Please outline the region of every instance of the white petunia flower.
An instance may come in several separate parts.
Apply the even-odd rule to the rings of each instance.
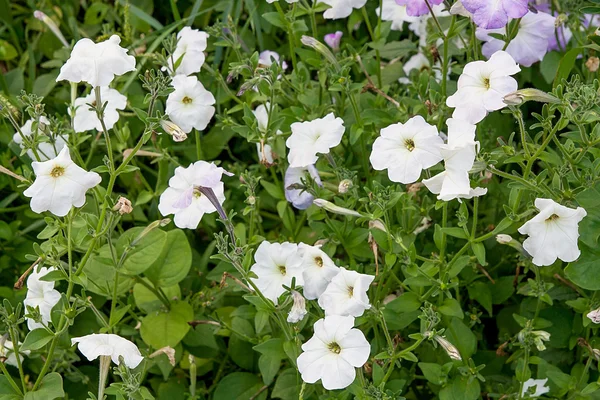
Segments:
[[[316,246],[311,246],[301,242],[298,246],[298,254],[301,258],[302,262],[304,285],[304,295],[307,299],[312,300],[316,299],[323,294],[331,280],[338,274],[340,270],[326,253]]]
[[[515,74],[521,70],[513,58],[506,51],[498,51],[492,55],[488,61],[475,61],[467,64],[458,80],[458,90],[451,96],[447,98],[446,104],[454,109],[453,118],[461,119],[474,124],[480,122],[490,112],[507,107],[503,100],[504,96],[517,90],[518,86],[516,80],[510,76]]]
[[[87,38],[80,39],[74,46],[69,59],[62,67],[56,81],[66,80],[74,83],[83,82],[89,83],[92,87],[103,86],[108,86],[113,80],[115,76],[119,76],[134,70],[136,62],[134,57],[127,54],[127,49],[120,47],[120,39],[118,35],[113,35],[107,40],[96,44],[91,40]]]
[[[207,42],[209,35],[205,32],[186,26],[179,31],[177,35],[177,45],[175,51],[168,60],[168,70],[171,72],[174,66],[181,57],[181,60],[175,72],[176,75],[183,75],[187,76],[199,72],[205,60],[205,56],[204,52],[207,47]]]
[[[600,324],[600,307],[599,309],[593,310],[589,312],[586,316],[595,324]]]
[[[211,188],[220,204],[225,201],[224,186],[221,180],[223,174],[232,175],[220,167],[205,161],[197,161],[186,168],[176,167],[174,175],[169,181],[169,186],[160,197],[158,208],[163,217],[174,213],[174,222],[177,227],[181,228],[196,229],[204,214],[218,211],[208,197],[201,192],[200,188]]]
[[[286,70],[288,66],[286,62],[281,60],[280,56],[276,51],[266,50],[259,53],[259,57],[258,64],[266,67],[270,67],[273,63],[274,60],[284,70]]]
[[[270,104],[271,103],[267,102],[256,107],[253,113],[257,121],[258,129],[262,134],[267,134],[267,130],[269,119],[268,112],[270,108]],[[257,143],[257,151],[260,162],[268,167],[274,163],[274,154],[272,148],[269,144],[265,144]],[[280,135],[282,132],[279,130],[277,130],[276,135]]]
[[[38,272],[35,268],[27,280],[27,293],[24,304],[26,311],[28,306],[34,308],[39,307],[39,311],[42,318],[42,323],[38,323],[30,318],[26,318],[29,330],[41,328],[51,322],[51,310],[59,301],[61,297],[60,293],[54,289],[55,282],[43,281],[40,279],[56,268],[51,268],[41,267]]]
[[[533,258],[532,262],[538,266],[545,266],[553,264],[557,258],[566,262],[576,261],[580,254],[578,243],[579,234],[578,229],[578,224],[587,214],[586,210],[581,207],[574,209],[563,206],[550,199],[536,198],[534,205],[540,211],[537,215],[520,227],[518,231],[529,236],[523,243],[523,247]]]
[[[440,151],[443,141],[439,135],[436,127],[427,123],[421,116],[416,116],[403,123],[397,123],[381,129],[381,136],[375,140],[370,158],[371,164],[375,170],[388,170],[389,180],[406,184],[415,182],[419,177],[423,169],[429,168],[441,161],[442,157]]]
[[[307,167],[317,162],[318,158],[317,153],[325,154],[329,154],[331,148],[335,147],[340,144],[345,130],[344,121],[338,117],[336,118],[333,113],[330,113],[323,118],[320,118],[310,121],[292,123],[291,127],[292,135],[286,140],[286,145],[290,150],[288,156],[290,167],[296,168],[303,167]]]
[[[88,190],[98,185],[101,181],[100,175],[94,172],[88,172],[78,166],[71,160],[68,147],[64,147],[56,158],[42,162],[33,162],[32,167],[36,176],[34,183],[23,192],[24,196],[32,198],[30,206],[32,210],[37,213],[48,211],[57,216],[61,217],[66,215],[72,207],[81,207],[85,202],[85,195]]]
[[[2,346],[0,346],[0,357],[7,359],[3,362],[16,368],[18,368],[17,357],[16,353],[14,352],[14,348],[13,344],[10,340],[6,340]],[[23,362],[23,355],[28,356],[30,353],[29,349],[24,351],[20,351],[20,361]],[[19,342],[19,348],[23,345]]]
[[[347,270],[342,267],[339,272],[331,281],[324,292],[318,299],[318,303],[325,312],[325,316],[334,315],[338,315],[358,317],[363,315],[364,311],[371,307],[367,294],[370,285],[373,281],[375,277],[371,275],[361,274],[355,271]]]
[[[395,0],[383,0],[381,12],[381,17],[382,21],[392,21],[391,30],[402,30],[405,22],[412,23],[418,21],[420,17],[409,16],[407,13],[406,6],[397,4]],[[375,13],[379,16],[380,9],[378,6]]]
[[[202,84],[195,76],[188,76],[178,75],[173,78],[172,85],[176,90],[169,94],[166,103],[166,112],[171,120],[181,128],[183,132],[188,133],[194,128],[200,131],[205,129],[215,113],[214,105],[216,101],[212,93],[206,90]]]
[[[302,345],[303,353],[297,358],[297,366],[303,380],[308,383],[315,383],[320,379],[326,390],[342,389],[352,384],[356,376],[356,368],[362,367],[369,358],[370,350],[370,345],[361,330],[353,328],[355,318],[348,316],[327,316],[314,324],[314,336]]]
[[[89,104],[96,105],[96,99],[95,92],[93,91],[84,97],[77,98],[74,102],[74,106],[76,107],[74,121],[74,130],[77,132],[83,132],[94,129],[101,131],[103,130],[101,122],[98,118],[95,110],[90,108]],[[101,102],[106,105],[103,118],[106,128],[110,130],[119,119],[119,114],[118,110],[124,110],[127,104],[127,97],[123,95],[117,90],[107,87],[101,87],[100,92]],[[69,115],[72,109],[69,109]]]
[[[305,298],[297,291],[293,290],[291,293],[293,301],[293,304],[287,318],[287,322],[296,323],[302,320],[305,316],[307,314]]]
[[[347,18],[352,13],[353,9],[359,9],[366,4],[367,0],[318,0],[319,3],[323,3],[328,5],[331,7],[325,11],[323,15],[325,19],[340,19]]]
[[[49,142],[40,142],[37,146],[36,151],[41,161],[45,161],[56,157],[59,153],[66,145],[66,140],[63,136],[51,134]],[[33,135],[32,128],[33,120],[29,118],[20,129],[21,133],[26,137],[29,138]],[[13,141],[23,149],[25,146],[23,142],[23,138],[19,132],[16,132],[13,136]],[[27,150],[27,155],[33,160],[37,160],[33,149]],[[49,125],[49,120],[45,117],[41,115],[39,122],[42,124]],[[38,125],[38,135],[43,135],[44,133]]]
[[[319,186],[323,186],[318,171],[314,165],[310,165],[305,168],[295,168],[289,167],[286,171],[284,179],[284,187],[286,200],[291,203],[296,208],[302,210],[307,209],[313,203],[314,197],[310,192],[302,189],[290,189],[289,187],[295,184],[302,184],[302,179],[306,179],[308,174]]]
[[[533,394],[529,394],[529,397],[538,397],[549,392],[551,388],[545,386],[549,378],[543,379],[529,379],[526,381],[524,383],[522,391],[521,396],[525,396],[528,392],[530,388],[535,388],[535,392]]]
[[[77,343],[79,351],[90,361],[94,360],[101,356],[105,356],[110,357],[115,364],[120,364],[119,357],[122,356],[124,360],[124,364],[131,369],[135,368],[144,360],[138,348],[133,342],[114,334],[91,334],[86,336],[73,338],[71,340],[72,345]]]
[[[259,246],[254,256],[255,263],[250,270],[259,278],[251,278],[252,282],[255,284],[265,297],[271,300],[277,305],[279,296],[285,292],[283,285],[290,287],[292,283],[292,279],[295,278],[296,286],[303,286],[302,265],[301,258],[297,255],[298,247],[296,244],[287,242],[281,243],[270,243],[264,240]]]

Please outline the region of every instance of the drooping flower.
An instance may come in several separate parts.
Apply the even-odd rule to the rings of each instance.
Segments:
[[[160,196],[158,208],[163,217],[174,213],[174,222],[177,227],[181,228],[196,229],[204,214],[216,212],[216,208],[207,195],[201,193],[201,188],[207,188],[212,190],[218,202],[222,204],[225,200],[224,185],[221,179],[223,174],[231,176],[228,172],[212,163],[200,160],[186,167],[176,167],[174,175],[169,181],[169,186]]]
[[[530,398],[538,397],[549,392],[551,388],[545,386],[549,378],[543,379],[529,379],[526,381],[524,383],[522,391],[521,396],[528,394]],[[533,393],[529,393],[531,388],[535,388]]]
[[[115,334],[91,334],[81,337],[76,337],[71,339],[71,345],[77,344],[80,352],[90,361],[94,360],[101,356],[105,356],[110,357],[115,364],[120,365],[119,357],[123,357],[125,365],[131,369],[135,368],[144,360],[137,346],[130,341]]]
[[[74,83],[83,82],[88,82],[92,87],[103,86],[108,86],[113,80],[115,76],[119,76],[134,70],[136,62],[134,57],[127,54],[127,49],[120,47],[120,39],[118,35],[113,35],[107,40],[96,44],[91,40],[87,38],[80,39],[74,46],[70,57],[62,67],[56,81],[66,80]]]
[[[410,16],[421,16],[429,13],[430,11],[428,5],[428,3],[430,7],[441,4],[444,0],[395,0],[398,5],[402,5],[407,7],[407,14]]]
[[[40,161],[45,161],[56,157],[66,145],[66,141],[64,137],[60,135],[50,133],[49,137],[50,141],[39,142],[35,152],[31,149],[27,150],[27,154],[32,160],[36,160],[36,152],[39,157]],[[20,129],[21,133],[18,132],[13,135],[13,141],[22,148],[26,148],[21,134],[30,140],[33,134],[32,129],[33,120],[29,118]],[[41,115],[39,122],[47,126],[51,122],[45,117]],[[38,135],[43,135],[44,133],[38,124]]]
[[[325,35],[324,38],[325,43],[334,51],[338,51],[340,47],[341,39],[343,35],[343,31],[337,31],[334,33],[330,33]]]
[[[580,254],[578,243],[579,234],[578,229],[578,224],[587,214],[586,210],[581,207],[574,209],[563,206],[550,199],[536,198],[534,205],[540,211],[537,215],[520,227],[518,231],[529,236],[523,243],[523,247],[533,258],[532,262],[538,266],[545,266],[553,264],[557,258],[566,262],[576,261]]]
[[[355,368],[361,368],[368,359],[370,352],[370,345],[362,332],[354,327],[354,318],[349,316],[338,316],[332,315],[319,320],[314,325],[314,336],[302,345],[303,352],[297,359],[298,369],[303,380],[308,383],[314,383],[320,380],[326,390],[342,389],[352,384],[356,376]]]
[[[307,299],[312,300],[319,298],[326,289],[331,280],[338,274],[340,270],[326,253],[316,246],[311,246],[301,242],[298,246],[298,254],[301,259],[303,272],[304,288],[303,294]]]
[[[0,357],[6,358],[5,363],[13,366],[18,369],[17,355],[14,350],[14,344],[9,340],[5,340],[4,344],[0,344]],[[24,351],[19,351],[20,353],[19,357],[21,362],[24,355],[26,356],[30,354],[29,349]],[[19,348],[23,345],[19,342]]]
[[[483,0],[461,0],[463,7],[472,14],[473,20],[478,27],[485,29],[491,29],[502,28],[507,25],[509,18],[520,18],[528,13],[528,0],[497,0],[493,1]]]
[[[490,112],[506,107],[502,97],[517,90],[518,85],[516,80],[510,76],[521,70],[511,55],[504,51],[498,51],[492,55],[488,61],[476,61],[466,64],[458,81],[458,88],[455,93],[447,98],[446,105],[455,108],[452,118],[463,120],[475,124],[479,122]]]
[[[269,116],[270,104],[271,103],[267,102],[256,107],[253,113],[257,121],[258,129],[263,135],[266,135],[269,121]],[[263,141],[256,144],[259,161],[267,167],[273,165],[275,156],[271,146]],[[276,135],[280,135],[282,132],[279,130],[277,130]]]
[[[353,9],[359,9],[366,4],[367,0],[318,0],[319,3],[323,3],[328,5],[331,7],[325,11],[323,15],[325,19],[340,19],[347,18],[352,13]]]
[[[161,126],[166,133],[172,137],[175,142],[181,142],[186,140],[188,136],[178,125],[171,121],[165,120],[164,119],[159,122]]]
[[[264,50],[259,55],[259,65],[266,67],[270,67],[274,62],[280,65],[283,70],[287,69],[287,63],[281,59],[279,53],[269,50]]]
[[[595,324],[600,324],[600,308],[590,311],[586,316]]]
[[[205,60],[205,56],[204,52],[207,46],[207,42],[209,35],[205,32],[186,26],[179,31],[177,35],[177,45],[175,51],[168,60],[168,68],[170,72],[173,68],[181,57],[181,61],[175,71],[175,75],[183,75],[187,76],[199,72]]]
[[[29,330],[41,328],[51,322],[51,310],[59,301],[61,297],[60,293],[54,289],[55,281],[42,281],[41,279],[55,268],[51,268],[41,267],[38,272],[35,268],[27,280],[27,294],[24,303],[25,308],[30,307],[34,308],[39,307],[39,311],[42,319],[42,323],[37,322],[31,318],[26,318]]]
[[[64,147],[56,158],[42,162],[33,162],[32,167],[36,176],[34,183],[23,192],[24,196],[32,198],[30,206],[33,211],[37,213],[48,211],[57,216],[61,217],[66,215],[72,207],[81,207],[85,202],[85,195],[88,190],[98,185],[101,181],[100,175],[94,172],[88,172],[78,166],[71,160],[68,147]]]
[[[383,0],[381,10],[381,17],[382,21],[388,21],[392,22],[391,29],[394,30],[402,30],[405,22],[411,23],[417,21],[419,17],[409,16],[407,12],[407,7],[403,5],[399,5],[395,0]],[[379,16],[380,9],[379,6],[376,10],[376,12]]]
[[[375,140],[370,158],[373,168],[377,170],[388,170],[389,180],[406,184],[415,182],[419,177],[423,169],[429,168],[441,161],[442,157],[440,151],[443,141],[439,135],[436,127],[427,123],[421,116],[414,116],[405,123],[397,123],[381,129],[381,136]]]
[[[301,258],[297,255],[298,247],[296,244],[287,242],[281,243],[270,243],[264,240],[259,246],[254,256],[255,263],[250,269],[258,278],[251,278],[252,282],[255,284],[265,297],[271,300],[277,305],[279,296],[286,291],[283,285],[290,287],[294,278],[297,287],[303,285],[302,265]]]
[[[324,117],[309,121],[292,123],[291,127],[292,135],[286,140],[286,145],[290,150],[288,156],[289,166],[295,168],[302,167],[307,167],[317,162],[318,158],[317,153],[328,154],[331,148],[335,147],[340,144],[345,130],[344,121],[338,117],[336,118],[332,112]]]
[[[98,118],[95,110],[90,108],[89,104],[96,105],[96,97],[93,91],[86,96],[78,98],[74,101],[75,111],[74,122],[74,128],[76,132],[83,132],[94,129],[101,131],[103,130],[101,122]],[[101,102],[106,105],[104,111],[103,120],[107,129],[111,129],[119,119],[119,114],[118,110],[124,110],[127,104],[127,97],[123,95],[117,90],[107,87],[101,87],[100,92]],[[69,113],[72,111],[69,108]]]
[[[363,274],[341,267],[339,273],[334,277],[318,300],[319,306],[325,310],[325,316],[338,315],[358,317],[363,315],[364,311],[371,307],[367,294],[370,284],[374,281],[374,276]]]
[[[298,291],[293,290],[291,293],[293,301],[293,304],[287,318],[287,322],[296,323],[302,320],[307,313],[305,299]]]
[[[284,181],[285,196],[287,201],[291,203],[296,208],[302,210],[307,209],[313,203],[314,197],[310,192],[302,189],[290,188],[290,186],[302,184],[302,179],[306,179],[308,174],[319,186],[323,186],[318,171],[314,165],[310,165],[305,168],[295,168],[289,167],[286,171]]]
[[[177,75],[173,78],[172,85],[175,89],[168,97],[166,103],[166,112],[171,120],[176,124],[187,134],[194,128],[200,131],[205,129],[215,113],[214,105],[216,101],[212,93],[206,90],[202,84],[195,76],[189,76]]]

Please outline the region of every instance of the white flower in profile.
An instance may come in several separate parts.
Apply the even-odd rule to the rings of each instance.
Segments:
[[[24,196],[32,198],[30,206],[35,213],[49,211],[53,214],[60,217],[67,215],[72,207],[81,207],[85,202],[85,195],[88,190],[98,185],[101,181],[100,175],[94,172],[88,172],[78,166],[71,160],[68,147],[64,147],[56,158],[42,162],[33,162],[32,167],[36,176],[34,183],[23,192]]]
[[[290,150],[288,156],[289,166],[294,168],[303,167],[307,167],[317,162],[318,158],[317,153],[328,154],[331,148],[335,147],[340,144],[345,130],[344,121],[338,117],[336,118],[332,112],[325,116],[326,117],[303,122],[298,122],[291,124],[291,136],[286,140],[286,145]]]
[[[589,312],[586,316],[595,324],[600,324],[600,307],[599,309],[593,310]]]
[[[113,35],[107,40],[96,44],[91,40],[87,38],[80,39],[74,46],[69,59],[62,67],[56,81],[66,80],[74,83],[83,82],[89,83],[92,87],[103,86],[108,86],[113,80],[115,76],[119,76],[134,70],[136,62],[134,57],[127,54],[127,49],[123,48],[119,45],[121,40],[118,35]]]
[[[258,129],[262,134],[266,135],[269,121],[269,117],[268,113],[270,109],[270,104],[271,103],[267,102],[258,106],[252,111],[257,121]],[[260,162],[268,167],[274,163],[274,154],[272,148],[269,144],[263,143],[257,143],[257,152]],[[276,135],[280,135],[282,132],[279,130],[277,130]]]
[[[291,295],[293,300],[293,304],[287,318],[287,322],[296,323],[302,320],[305,316],[307,314],[305,298],[298,291],[292,290]]]
[[[166,112],[171,120],[181,128],[185,133],[189,133],[194,128],[200,131],[205,129],[215,113],[214,105],[216,101],[212,93],[206,90],[202,84],[195,76],[188,76],[178,75],[173,78],[172,85],[175,89],[168,97],[166,103]]]
[[[225,200],[224,185],[221,179],[223,174],[232,175],[220,167],[205,161],[198,161],[185,168],[180,166],[175,169],[174,176],[169,179],[169,186],[160,196],[158,208],[163,217],[174,213],[174,224],[180,228],[196,229],[204,214],[212,213],[218,211],[208,197],[200,191],[200,187],[212,189],[218,202],[222,204]]]
[[[488,61],[475,61],[467,64],[458,80],[458,88],[456,92],[447,98],[446,105],[455,108],[453,118],[464,120],[474,124],[480,122],[489,112],[498,110],[507,106],[503,100],[504,96],[517,90],[518,86],[517,81],[510,76],[519,72],[520,68],[510,54],[504,51],[498,51],[492,55]]]
[[[550,391],[549,387],[545,386],[549,378],[544,379],[529,379],[526,381],[524,383],[522,391],[521,396],[525,396],[527,394],[531,398],[542,396]],[[533,393],[529,394],[530,388],[535,388]]]
[[[419,177],[423,169],[429,168],[441,161],[442,157],[440,151],[443,141],[439,135],[436,127],[427,123],[420,115],[410,118],[405,124],[399,123],[393,124],[381,130],[381,136],[375,140],[370,158],[373,168],[377,170],[387,170],[389,178],[392,181],[406,184],[415,182]]]
[[[279,53],[270,50],[266,50],[259,53],[259,59],[258,61],[259,65],[266,67],[270,67],[274,62],[280,65],[283,70],[286,70],[288,66],[284,60],[281,60]]]
[[[59,153],[66,145],[66,140],[63,136],[50,133],[49,137],[50,141],[46,142],[46,141],[38,143],[35,153],[32,149],[27,150],[27,154],[32,160],[36,160],[36,152],[42,162],[56,157]],[[32,130],[33,119],[28,119],[20,129],[21,133],[17,132],[13,135],[13,141],[23,149],[25,145],[23,142],[23,136],[32,140],[33,131]],[[41,115],[39,123],[46,125],[50,124],[49,120],[45,117]],[[44,133],[38,124],[38,135],[43,135]]]
[[[40,279],[56,268],[51,268],[41,267],[38,272],[35,268],[27,280],[27,294],[24,302],[25,310],[30,307],[34,308],[39,307],[39,311],[43,322],[39,323],[30,318],[26,318],[29,330],[41,328],[51,322],[51,310],[59,301],[61,297],[60,293],[54,289],[55,282],[51,281],[44,281]]]
[[[259,246],[254,256],[255,264],[251,267],[250,271],[256,274],[257,278],[250,278],[265,297],[271,300],[277,306],[279,297],[286,291],[283,285],[290,287],[292,283],[292,279],[295,278],[296,286],[303,286],[302,264],[301,260],[297,253],[298,247],[296,244],[287,242],[281,243],[270,243],[264,240]]]
[[[319,298],[323,293],[333,278],[338,274],[340,270],[326,253],[316,246],[311,246],[304,243],[298,243],[298,254],[302,260],[302,264],[304,284],[304,295],[307,299],[312,300]]]
[[[375,277],[371,275],[361,274],[355,271],[349,270],[341,267],[339,272],[331,281],[324,292],[318,299],[318,303],[325,312],[325,316],[334,315],[338,315],[358,317],[363,315],[364,311],[371,307],[367,294],[370,285],[373,281]]]
[[[391,30],[402,30],[405,22],[410,22],[408,23],[416,22],[420,17],[409,16],[407,13],[406,6],[397,4],[395,0],[383,0],[381,10],[381,17],[382,21],[392,21]],[[376,14],[379,15],[380,11],[379,7],[376,8]]]
[[[578,224],[587,214],[586,210],[581,207],[574,209],[563,206],[550,199],[537,198],[534,203],[539,212],[537,215],[520,227],[518,231],[529,236],[523,243],[523,247],[533,258],[532,262],[538,266],[545,266],[553,264],[557,258],[566,262],[576,261],[580,254],[578,243],[579,234],[578,229]]]
[[[340,19],[347,18],[352,13],[353,9],[359,9],[366,4],[367,0],[318,0],[318,2],[326,4],[331,7],[325,11],[323,15],[325,19]]]
[[[135,368],[142,362],[143,358],[138,348],[133,342],[114,334],[91,334],[86,336],[73,338],[71,340],[72,345],[77,344],[80,352],[90,361],[94,360],[101,356],[110,357],[115,364],[120,365],[119,357],[123,357],[125,366],[131,369]]]
[[[354,328],[354,318],[349,316],[341,316],[331,315],[319,320],[314,325],[314,336],[302,345],[303,353],[298,357],[297,362],[298,369],[304,382],[315,383],[320,379],[324,388],[328,390],[342,389],[352,384],[356,376],[356,368],[362,367],[368,360],[371,348],[363,333],[358,329]]]
[[[286,170],[284,178],[284,188],[286,200],[292,204],[297,209],[302,210],[306,209],[312,205],[314,197],[310,192],[302,189],[290,189],[290,186],[297,184],[302,184],[302,179],[306,180],[309,175],[320,187],[322,184],[318,171],[314,165],[310,165],[305,168],[294,168],[290,167]]]
[[[10,340],[6,340],[3,345],[0,346],[0,357],[6,358],[5,363],[13,366],[18,368],[17,356],[14,350],[14,345]],[[24,354],[26,356],[30,354],[29,349],[24,351],[20,351],[20,360],[21,362]],[[23,345],[19,342],[19,348]]]
[[[205,56],[204,52],[207,47],[207,41],[209,36],[206,32],[191,28],[187,26],[179,31],[177,35],[177,46],[172,56],[168,58],[168,69],[171,73],[174,65],[180,60],[179,64],[175,71],[175,75],[183,75],[187,76],[199,72],[205,60]]]
[[[98,118],[95,110],[90,108],[89,104],[95,107],[96,103],[95,91],[93,91],[86,96],[75,99],[74,104],[76,108],[73,122],[75,132],[83,132],[94,129],[101,131],[103,130],[101,122]],[[119,119],[119,114],[118,110],[124,110],[127,104],[127,97],[123,95],[118,91],[108,87],[104,86],[100,88],[101,103],[106,104],[104,112],[103,120],[107,129],[111,129]],[[69,114],[71,113],[71,109],[69,109]]]

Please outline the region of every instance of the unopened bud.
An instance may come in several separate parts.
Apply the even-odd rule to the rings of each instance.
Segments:
[[[343,194],[348,192],[349,189],[353,187],[353,184],[351,180],[349,179],[345,179],[341,181],[338,186],[338,192]]]
[[[337,60],[332,52],[322,43],[313,37],[303,35],[301,38],[301,42],[305,45],[311,47],[327,59],[331,64],[335,66],[339,69],[339,65]]]
[[[71,47],[61,32],[59,28],[53,20],[41,11],[37,10],[34,13],[34,17],[39,20],[43,22],[53,33],[61,42],[65,47]]]
[[[286,320],[291,323],[296,323],[302,320],[307,313],[305,299],[298,291],[293,290],[291,293],[293,301],[293,304]]]
[[[122,196],[118,198],[117,202],[113,208],[113,211],[118,211],[120,215],[128,214],[132,212],[133,209],[131,201],[126,198]]]
[[[600,66],[600,58],[593,56],[586,61],[585,65],[590,72],[597,72]]]
[[[175,142],[181,142],[187,139],[187,134],[176,124],[170,121],[165,120],[161,120],[160,123],[161,126],[166,133],[172,136]]]
[[[373,220],[369,221],[369,229],[376,229],[380,230],[384,232],[387,232],[386,228],[382,221],[378,220]]]
[[[502,234],[497,234],[496,237],[497,242],[501,244],[509,244],[513,239],[510,235]]]
[[[529,257],[529,255],[524,249],[521,243],[509,235],[503,234],[499,234],[495,236],[498,243],[503,245],[507,245],[518,251],[524,255],[524,256]]]
[[[313,200],[313,204],[319,207],[336,214],[345,215],[349,216],[362,217],[362,215],[356,211],[341,207],[334,204],[326,200],[318,198],[318,199]]]
[[[325,34],[324,39],[325,43],[334,51],[338,51],[340,47],[341,39],[343,35],[343,32],[339,31],[338,31],[334,33]]]
[[[463,359],[462,358],[457,348],[447,340],[441,336],[437,335],[435,337],[434,335],[434,340],[443,348],[451,359],[460,361]]]
[[[514,92],[508,94],[503,98],[503,102],[508,105],[519,105],[525,102],[530,101],[535,101],[545,103],[560,103],[560,100],[554,96],[550,94],[537,89],[528,88],[526,89],[521,89]]]

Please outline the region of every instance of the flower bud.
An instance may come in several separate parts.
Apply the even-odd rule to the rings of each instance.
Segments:
[[[585,65],[590,72],[597,72],[600,66],[600,58],[593,56],[586,61]]]
[[[593,310],[589,312],[586,316],[595,324],[600,324],[600,307],[599,309]]]
[[[513,239],[510,235],[502,234],[497,234],[496,237],[497,242],[501,244],[509,244]]]
[[[53,33],[61,42],[65,47],[71,47],[61,32],[59,28],[53,20],[40,10],[36,10],[34,13],[34,17],[39,20],[43,22]]]
[[[319,41],[313,37],[303,35],[301,38],[301,42],[305,45],[311,47],[327,59],[328,61],[339,69],[339,65],[336,58],[332,52],[324,45]]]
[[[161,120],[160,123],[161,126],[166,133],[172,136],[175,142],[181,142],[187,139],[187,134],[176,124],[170,121],[165,120]]]
[[[527,101],[535,101],[545,103],[560,103],[560,100],[554,96],[550,94],[537,89],[529,88],[525,89],[521,89],[511,93],[507,94],[503,99],[504,103],[508,105],[519,105]]]
[[[113,208],[113,211],[118,211],[120,215],[128,214],[132,212],[133,209],[131,201],[124,197],[120,196],[117,201],[117,202]]]
[[[373,220],[369,221],[369,229],[376,229],[380,230],[384,232],[387,232],[386,228],[382,221],[378,220]]]
[[[293,301],[293,304],[286,320],[291,323],[296,323],[302,320],[307,313],[305,299],[298,291],[293,290],[291,293]]]
[[[340,31],[336,31],[338,32],[326,34],[324,38],[325,43],[334,51],[338,51],[340,46],[341,39],[344,33]]]
[[[349,179],[345,179],[341,181],[338,186],[338,192],[342,194],[343,194],[347,193],[349,189],[353,187],[353,184],[351,180]]]
[[[313,204],[319,207],[336,214],[345,215],[349,216],[362,217],[362,215],[356,211],[341,207],[334,204],[326,200],[320,198],[313,200]]]
[[[447,340],[439,335],[435,335],[437,336],[434,336],[434,340],[443,348],[451,359],[455,360],[462,361],[462,358],[457,348]]]

